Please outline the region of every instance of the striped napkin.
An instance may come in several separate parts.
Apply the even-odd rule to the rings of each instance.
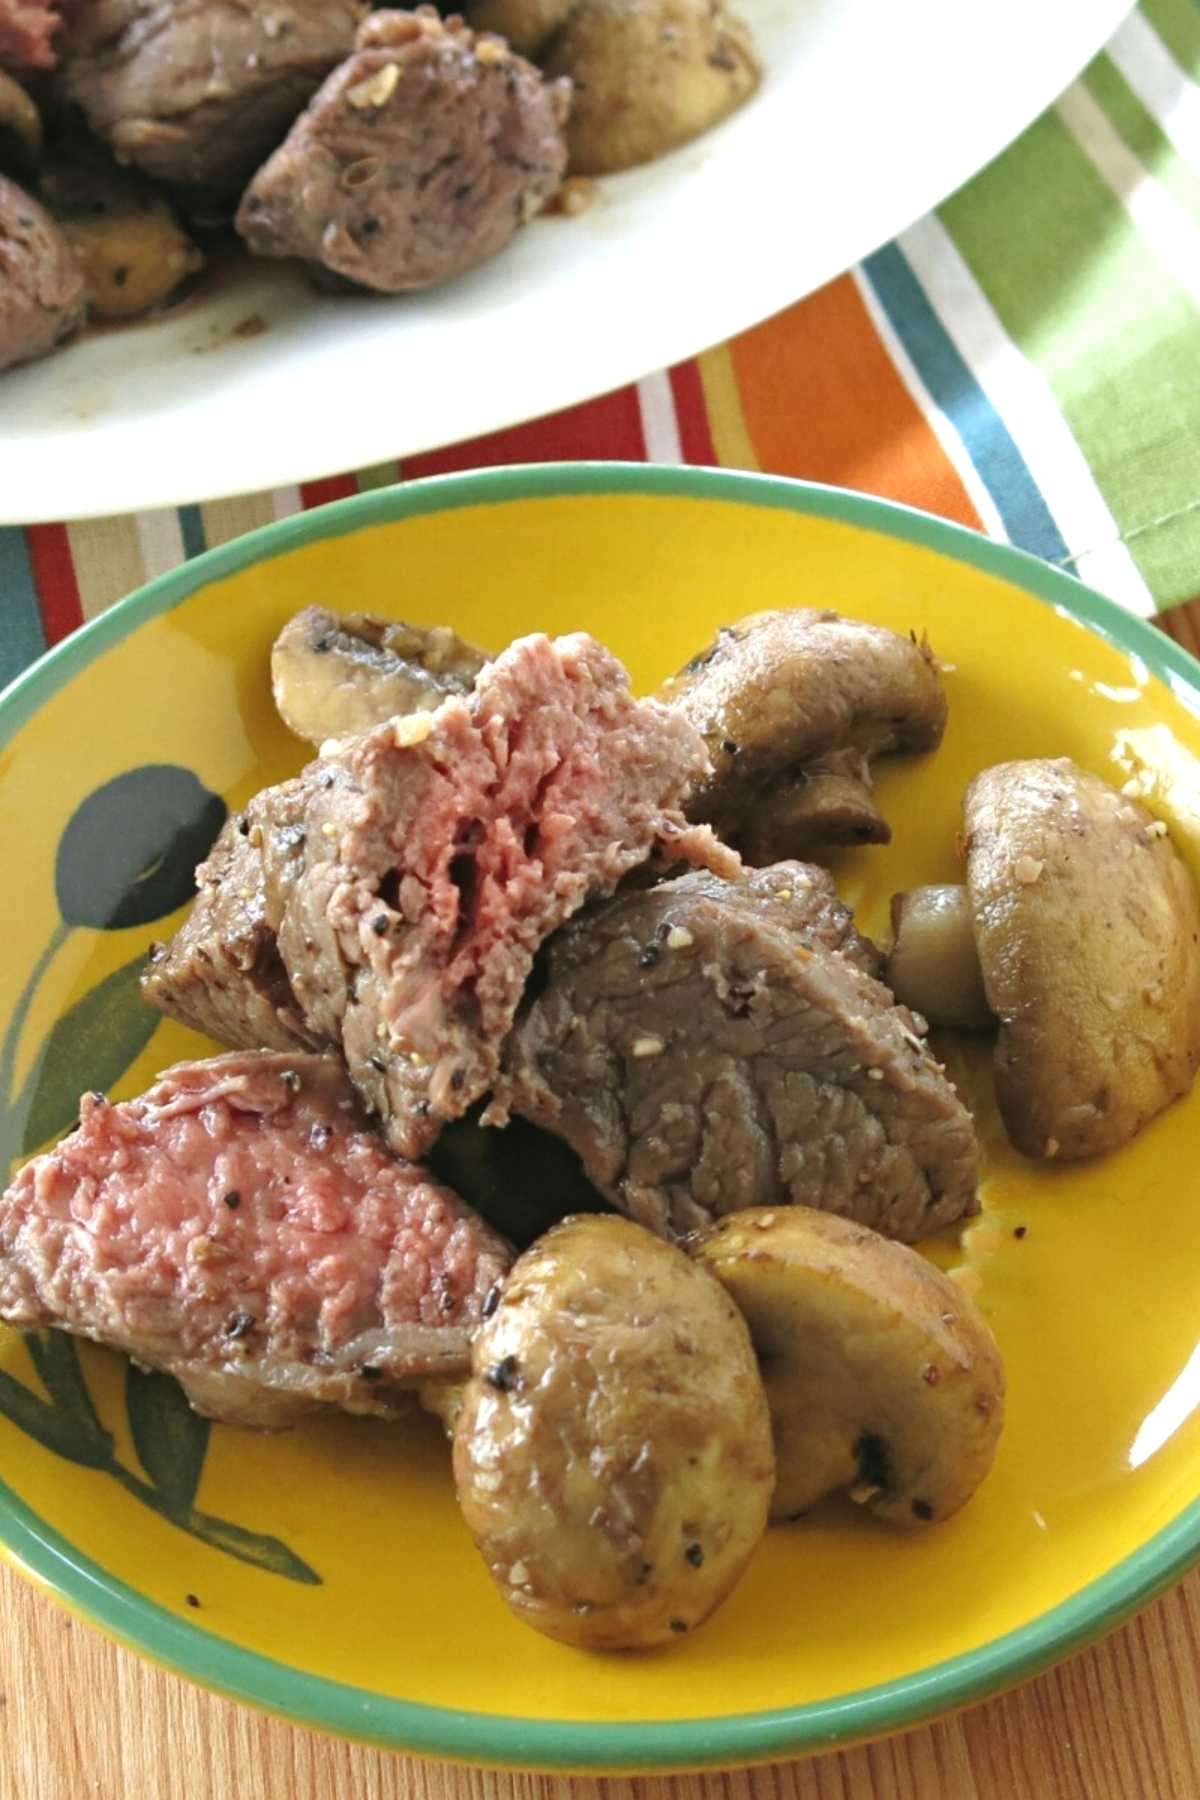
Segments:
[[[130,589],[201,551],[271,519],[396,480],[487,465],[573,458],[628,459],[757,469],[859,488],[926,508],[1037,553],[1198,648],[1191,601],[1200,584],[1200,0],[1144,0],[1082,77],[1012,148],[942,207],[822,291],[721,347],[624,390],[547,418],[423,456],[267,494],[97,521],[0,529],[0,682]]]

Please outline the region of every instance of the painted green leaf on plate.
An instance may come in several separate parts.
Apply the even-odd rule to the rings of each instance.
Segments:
[[[212,1546],[261,1569],[308,1585],[321,1585],[322,1577],[279,1539],[265,1534],[259,1534],[203,1513],[195,1512],[187,1522],[187,1528],[196,1536]]]
[[[0,1371],[0,1412],[47,1450],[84,1467],[108,1470],[111,1460],[111,1440],[97,1437],[68,1414],[61,1412],[3,1371]]]
[[[101,1423],[82,1373],[75,1341],[64,1332],[48,1330],[22,1334],[32,1361],[59,1415],[69,1422],[80,1437],[90,1438],[106,1455],[112,1452],[113,1439]]]
[[[142,1370],[131,1362],[127,1368],[125,1396],[128,1417],[137,1454],[148,1476],[170,1506],[184,1514],[192,1508],[202,1472],[211,1426],[192,1409],[177,1381],[162,1373]]]
[[[43,1046],[26,1091],[32,1090],[22,1134],[22,1150],[26,1155],[65,1130],[77,1118],[80,1093],[88,1089],[105,1091],[119,1079],[149,1041],[161,1017],[141,1000],[138,984],[146,956],[141,954],[102,980],[56,1021]]]

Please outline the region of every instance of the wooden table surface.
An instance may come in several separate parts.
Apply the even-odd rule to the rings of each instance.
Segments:
[[[425,1763],[318,1737],[210,1696],[134,1657],[59,1610],[7,1570],[0,1570],[0,1800],[326,1800],[550,1800],[556,1791],[569,1800],[1197,1800],[1200,1795],[1200,1570],[1106,1641],[1013,1693],[941,1723],[864,1748],[744,1773],[651,1780],[564,1781],[558,1778],[503,1775]]]

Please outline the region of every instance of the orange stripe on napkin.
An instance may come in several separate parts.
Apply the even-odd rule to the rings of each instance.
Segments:
[[[926,509],[978,529],[982,522],[961,480],[879,338],[851,276],[844,276],[805,300],[733,341],[730,350],[745,426],[761,467],[772,472],[863,490]]]

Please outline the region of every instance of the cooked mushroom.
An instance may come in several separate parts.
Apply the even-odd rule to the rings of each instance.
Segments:
[[[987,1001],[976,945],[969,897],[965,887],[951,884],[920,887],[893,897],[891,911],[894,942],[888,959],[887,982],[899,1000],[934,1024],[970,1031],[993,1030],[996,1021]]]
[[[0,170],[19,176],[27,175],[36,167],[42,151],[43,133],[41,118],[37,107],[29,93],[10,75],[0,68]]]
[[[113,321],[137,317],[164,303],[187,278],[203,267],[204,256],[185,232],[168,204],[139,176],[119,168],[94,144],[68,158],[50,162],[43,175],[38,192],[59,225],[85,278],[89,310],[95,318]]]
[[[552,44],[545,65],[549,76],[570,76],[576,92],[567,128],[570,170],[576,174],[597,175],[644,164],[711,129],[756,91],[762,74],[749,28],[718,0],[579,0]]]
[[[620,1210],[667,1237],[693,1231],[720,1215],[762,1204],[800,1203],[845,1214],[909,1242],[950,1226],[977,1208],[978,1151],[972,1120],[924,1042],[914,1019],[873,976],[878,952],[857,933],[825,870],[787,863],[734,882],[694,873],[645,891],[626,891],[568,923],[546,947],[539,986],[508,1040],[490,1118],[512,1111],[566,1140],[596,1188]]]
[[[929,750],[940,744],[948,710],[934,657],[927,644],[830,611],[797,609],[754,614],[719,632],[714,642],[664,685],[659,697],[682,710],[705,737],[714,774],[694,796],[690,815],[710,824],[756,865],[806,855],[818,844],[887,842],[891,835],[870,794],[869,759],[883,752]]]
[[[418,1397],[421,1407],[435,1416],[440,1420],[448,1438],[453,1439],[466,1395],[466,1383],[460,1380],[442,1380],[428,1383],[418,1390]]]
[[[279,713],[292,732],[316,745],[369,728],[393,716],[434,709],[450,694],[468,694],[489,657],[445,626],[420,627],[363,614],[340,615],[311,606],[293,617],[275,640],[271,660],[274,699]]]
[[[513,49],[523,56],[534,56],[566,20],[577,0],[475,0],[463,8],[470,26],[477,31],[495,33],[505,38]]]
[[[889,977],[897,994],[936,1022],[959,1023],[974,1010],[979,979],[999,1031],[995,1059],[996,1094],[1010,1138],[1026,1155],[1069,1160],[1110,1151],[1130,1141],[1154,1115],[1189,1088],[1200,1065],[1200,903],[1190,874],[1170,843],[1166,826],[1096,776],[1063,759],[1006,763],[976,777],[965,799],[966,898],[933,911],[924,895],[900,899]],[[941,934],[949,973],[940,985],[931,968]],[[978,965],[972,968],[961,924],[968,911]]]
[[[785,853],[800,854],[805,848],[821,845],[862,845],[887,843],[891,831],[873,799],[868,761],[860,751],[833,752],[808,765],[794,782],[785,783],[764,793],[755,807],[747,808],[738,845],[746,860],[755,866],[769,864]]]
[[[472,1373],[455,1426],[453,1457],[457,1494],[468,1526],[506,1602],[521,1619],[547,1635],[580,1647],[616,1650],[665,1644],[702,1623],[732,1590],[764,1530],[775,1476],[770,1423],[763,1386],[745,1323],[721,1286],[699,1263],[622,1218],[590,1216],[565,1220],[518,1260],[472,1346]]]
[[[698,1238],[692,1251],[728,1290],[746,1319],[761,1367],[771,1413],[777,1463],[772,1519],[794,1519],[828,1494],[845,1491],[881,1517],[905,1527],[944,1520],[964,1506],[991,1468],[1003,1422],[1005,1380],[1000,1354],[985,1320],[957,1285],[915,1252],[848,1221],[803,1207],[731,1214]]]

